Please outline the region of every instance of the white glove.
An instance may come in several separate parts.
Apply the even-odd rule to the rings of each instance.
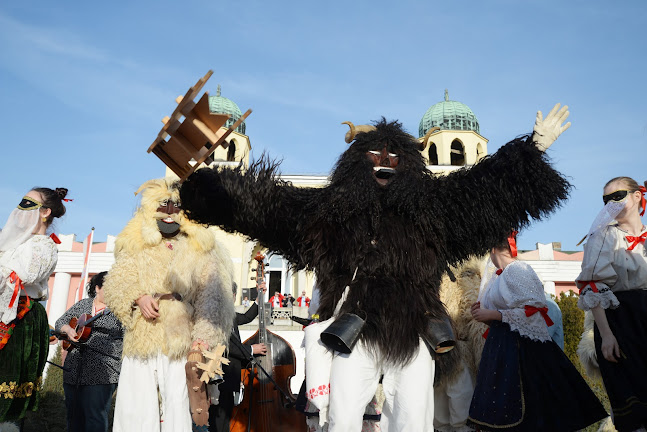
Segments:
[[[571,126],[570,121],[562,126],[562,124],[569,116],[568,106],[563,106],[560,110],[560,105],[558,102],[552,109],[544,120],[541,110],[537,112],[537,114],[532,139],[536,146],[540,151],[544,151],[550,147],[559,136],[562,133]]]

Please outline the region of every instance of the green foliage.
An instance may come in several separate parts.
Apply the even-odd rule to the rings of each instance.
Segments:
[[[601,381],[588,377],[580,363],[577,353],[577,349],[584,329],[584,313],[577,305],[578,297],[572,290],[567,293],[563,293],[555,300],[562,312],[562,316],[564,335],[564,352],[578,370],[592,390],[602,403],[607,411],[610,412],[610,405],[608,397]],[[598,431],[601,421],[588,427],[583,431],[590,432]]]
[[[577,354],[577,348],[583,331],[584,319],[584,312],[578,308],[577,303],[578,297],[571,291],[566,294],[564,293],[559,297],[555,299],[562,313],[562,317],[564,336],[564,352],[574,365],[578,365],[579,361]]]
[[[45,381],[43,385],[43,392],[47,392],[50,391],[62,395],[64,394],[63,387],[63,370],[53,365],[48,365],[47,375]],[[62,361],[62,350],[59,344],[56,349],[56,354],[51,360],[51,362],[57,365],[61,365]]]

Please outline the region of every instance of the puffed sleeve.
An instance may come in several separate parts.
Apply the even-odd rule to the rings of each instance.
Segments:
[[[578,302],[578,308],[587,311],[599,305],[604,309],[617,307],[620,303],[610,288],[617,282],[617,273],[613,266],[615,240],[611,232],[612,227],[607,227],[592,234],[584,247],[584,254],[581,273],[576,279],[576,284],[580,291]]]
[[[15,250],[5,252],[12,255],[3,258],[0,268],[0,321],[8,324],[16,317],[18,301],[14,301],[10,308],[11,300],[14,296],[14,292],[17,288],[17,281],[12,279],[13,272],[24,284],[33,284],[47,278],[54,270],[57,260],[57,251],[56,246],[50,239],[42,241],[30,240],[18,246]],[[16,298],[21,293],[17,292]],[[44,296],[47,297],[47,291]]]
[[[49,277],[53,271],[56,265],[58,256],[56,246],[50,239],[40,241],[30,241],[23,244],[16,249],[16,251],[8,265],[20,278],[24,284],[31,284]]]
[[[508,323],[512,331],[516,331],[521,335],[534,340],[543,341],[551,340],[548,330],[546,321],[547,309],[543,292],[543,285],[532,268],[524,263],[517,261],[507,266],[505,270],[499,277],[501,278],[499,290],[503,298],[507,300],[507,308],[499,310],[502,316],[502,322]]]

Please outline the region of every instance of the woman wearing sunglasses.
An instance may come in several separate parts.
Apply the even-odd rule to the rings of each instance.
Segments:
[[[48,280],[55,267],[57,260],[56,239],[48,236],[47,232],[53,220],[65,213],[64,199],[68,189],[34,188],[26,194],[10,215],[0,234],[0,422],[11,421],[19,424],[27,412],[36,410],[38,406],[38,393],[42,384],[42,375],[49,347],[49,327],[45,309],[39,302],[48,298]]]
[[[644,431],[647,424],[647,251],[644,244],[647,237],[647,230],[640,219],[645,211],[645,188],[629,177],[616,177],[604,186],[603,199],[605,206],[591,228],[585,247],[581,273],[576,280],[580,293],[578,304],[582,310],[591,310],[595,321],[594,340],[598,363],[611,404],[614,425],[619,432]]]

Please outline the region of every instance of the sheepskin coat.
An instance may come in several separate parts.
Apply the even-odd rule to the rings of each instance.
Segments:
[[[180,232],[174,238],[164,239],[157,227],[157,220],[164,216],[156,211],[160,204],[166,200],[179,200],[176,183],[166,179],[148,181],[139,189],[144,191],[140,208],[116,240],[116,262],[106,277],[104,285],[106,303],[110,309],[121,321],[125,330],[123,349],[123,356],[145,359],[156,354],[159,350],[171,359],[185,359],[193,341],[200,339],[208,343],[210,347],[227,343],[234,317],[231,262],[223,247],[218,245],[213,231],[188,221],[180,212],[171,216],[180,226]],[[158,301],[160,317],[155,320],[146,320],[138,308],[132,308],[136,300],[143,295],[164,294],[174,292],[180,294],[183,301],[167,300]]]
[[[473,378],[475,379],[485,340],[482,336],[488,326],[473,319],[471,312],[471,306],[478,300],[480,285],[485,259],[481,257],[473,257],[461,265],[450,268],[456,280],[452,281],[448,275],[444,275],[440,287],[440,298],[453,322],[456,341],[456,347],[453,354],[459,358],[463,364],[467,365]],[[444,373],[440,370],[434,386],[442,387],[453,382],[460,369],[455,367],[458,362],[439,362],[439,367],[445,367]]]

